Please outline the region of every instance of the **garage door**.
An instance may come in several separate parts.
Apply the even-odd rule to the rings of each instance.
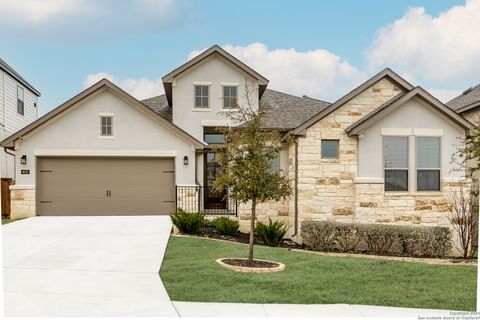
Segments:
[[[175,192],[175,183],[174,160],[165,158],[68,158],[57,157],[53,158],[38,158],[37,165],[37,215],[148,215],[169,214],[174,210]]]

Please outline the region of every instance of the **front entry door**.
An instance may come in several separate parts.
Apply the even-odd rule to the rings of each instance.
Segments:
[[[216,152],[210,150],[205,153],[205,175],[204,173],[205,181],[205,209],[226,209],[226,191],[217,191],[213,188],[213,184],[215,180],[218,176],[220,170],[220,166],[216,161]]]

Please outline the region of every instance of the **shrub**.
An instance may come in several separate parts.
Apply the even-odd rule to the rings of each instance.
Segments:
[[[287,231],[287,229],[283,223],[279,221],[272,222],[272,221],[269,217],[269,223],[265,224],[261,222],[258,222],[255,228],[255,233],[263,242],[269,246],[274,247],[278,246],[282,240]]]
[[[361,238],[356,224],[342,223],[336,223],[335,226],[336,231],[335,236],[335,240],[340,250],[344,252],[356,252],[359,244],[360,244]]]
[[[219,233],[223,235],[235,235],[237,232],[239,228],[239,222],[235,220],[230,219],[226,217],[221,217],[214,219],[212,222],[214,226]]]
[[[452,231],[447,227],[434,226],[436,227],[430,227],[424,232],[422,234],[420,241],[420,249],[423,256],[432,257],[445,257],[452,248]]]
[[[303,242],[313,250],[332,251],[336,248],[344,252],[355,252],[360,245],[368,247],[368,253],[380,255],[394,255],[418,257],[445,257],[452,248],[452,231],[446,227],[438,227],[391,225],[335,223],[324,221],[304,221],[301,226]]]
[[[426,232],[427,228],[418,226],[397,226],[398,230],[398,246],[399,254],[403,256],[420,256],[422,251],[421,249],[422,245],[422,235]]]
[[[318,251],[330,251],[334,249],[335,245],[335,239],[337,231],[334,223],[327,221],[304,221],[301,226],[302,237],[305,244],[312,249]]]
[[[209,227],[214,228],[215,226],[215,220],[217,219],[209,219],[205,218],[204,220],[203,227]]]
[[[377,255],[381,255],[391,253],[390,250],[395,243],[398,239],[398,226],[391,225],[371,224],[363,224],[359,226],[359,233],[361,238],[366,244],[370,252]]]
[[[188,213],[183,210],[178,208],[175,213],[170,215],[172,222],[181,232],[190,234],[197,233],[204,224],[205,218],[203,214],[197,213]]]

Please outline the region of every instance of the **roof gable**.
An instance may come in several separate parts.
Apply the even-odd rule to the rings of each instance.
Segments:
[[[384,117],[389,113],[402,106],[406,102],[415,97],[420,98],[431,106],[437,111],[467,131],[474,127],[472,123],[471,123],[434,97],[421,87],[417,87],[405,93],[400,94],[388,101],[345,129],[346,133],[351,136],[360,134],[376,122]]]
[[[172,83],[174,78],[185,72],[207,58],[214,54],[218,54],[224,58],[229,62],[233,64],[257,80],[259,84],[259,96],[261,96],[265,90],[268,84],[269,80],[226,51],[219,46],[215,45],[211,47],[172,71],[163,77],[162,78],[167,99],[170,105],[172,104]]]
[[[57,120],[59,115],[86,99],[90,97],[101,90],[108,90],[117,96],[151,117],[164,126],[185,140],[191,143],[198,148],[202,148],[206,145],[203,142],[199,141],[158,114],[146,105],[136,99],[108,80],[107,79],[103,79],[86,89],[27,126],[8,137],[0,143],[0,145],[4,147],[13,148],[16,140],[39,128],[43,125],[47,125],[49,121],[53,121]]]
[[[402,88],[407,91],[413,89],[413,86],[408,82],[390,69],[386,68],[362,84],[351,91],[329,106],[301,124],[291,132],[295,135],[302,134],[305,130],[342,106],[349,101],[357,96],[361,93],[381,80],[387,78]]]

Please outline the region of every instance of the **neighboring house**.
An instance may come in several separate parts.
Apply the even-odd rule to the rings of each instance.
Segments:
[[[38,99],[41,93],[31,85],[9,65],[4,60],[0,59],[0,139],[2,140],[11,135],[32,122],[37,119],[38,109]],[[0,149],[0,170],[2,180],[9,179],[14,179],[14,152],[7,152]],[[6,207],[2,201],[2,210]],[[5,188],[5,183],[1,185]]]
[[[480,84],[469,88],[464,91],[458,96],[446,103],[447,107],[448,106],[469,120],[476,125],[480,124]]]
[[[249,210],[244,206],[236,207],[226,194],[211,190],[218,168],[212,147],[223,144],[223,137],[216,129],[233,124],[221,112],[230,112],[236,101],[241,104],[245,103],[246,88],[250,88],[254,108],[259,108],[264,126],[293,136],[294,143],[280,153],[275,167],[286,172],[293,180],[295,193],[289,200],[259,205],[259,220],[268,216],[285,221],[290,228],[287,237],[300,241],[299,226],[302,220],[314,219],[350,222],[437,225],[450,225],[445,198],[449,192],[470,185],[463,170],[454,170],[450,157],[463,142],[459,137],[468,135],[473,125],[420,87],[415,87],[389,69],[385,69],[332,104],[305,96],[299,97],[267,89],[268,80],[219,47],[215,45],[162,78],[166,94],[141,101],[137,100],[107,80],[103,79],[36,121],[3,141],[2,145],[27,158],[27,164],[21,164],[17,155],[17,184],[12,187],[12,216],[17,217],[40,215],[97,215],[168,214],[178,206],[193,211],[217,214],[238,213],[242,230],[248,230]]]

